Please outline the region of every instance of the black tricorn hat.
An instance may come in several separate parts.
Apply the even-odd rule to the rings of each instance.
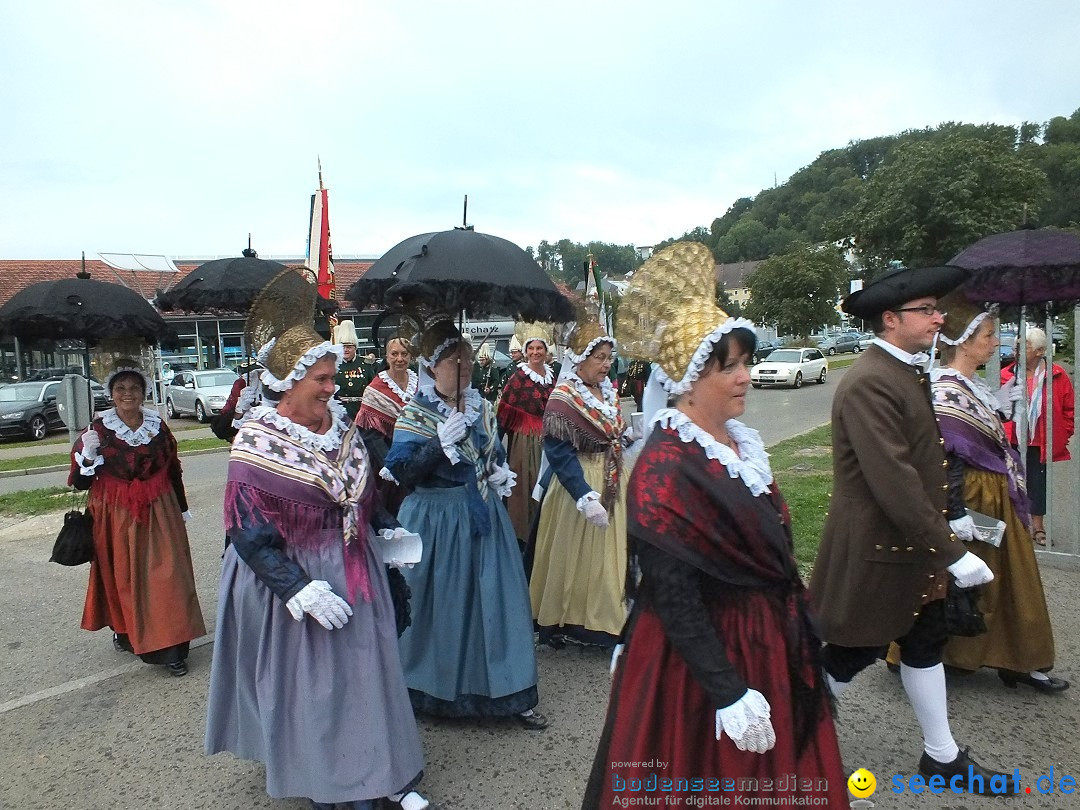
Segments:
[[[842,303],[843,312],[861,318],[870,318],[910,301],[929,296],[941,296],[958,286],[968,277],[968,271],[957,267],[942,266],[919,268],[898,268],[890,271],[865,287],[849,295]]]

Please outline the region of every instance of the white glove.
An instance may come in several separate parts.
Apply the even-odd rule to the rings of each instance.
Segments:
[[[613,676],[615,672],[616,666],[619,658],[624,651],[625,645],[621,643],[616,645],[613,650],[609,669],[609,673]]]
[[[296,621],[302,621],[305,613],[312,616],[327,630],[344,627],[353,612],[348,603],[333,592],[327,581],[312,581],[286,602],[286,606]]]
[[[588,522],[600,528],[605,529],[609,526],[609,519],[607,511],[598,500],[590,500],[584,505],[583,512]]]
[[[247,385],[241,392],[235,406],[235,413],[240,414],[244,413],[254,404],[255,398],[255,387],[251,385]]]
[[[747,689],[746,693],[735,703],[716,711],[715,720],[715,739],[720,740],[723,733],[727,733],[739,750],[757,753],[765,753],[774,747],[776,740],[775,733],[771,721],[771,707],[763,695],[755,690]]]
[[[968,588],[989,583],[994,579],[994,574],[981,558],[970,552],[966,552],[959,560],[947,567],[948,572],[954,576],[958,587],[963,588]]]
[[[954,520],[950,520],[949,524],[952,531],[958,538],[964,541],[970,541],[979,539],[980,535],[978,530],[973,520],[968,514],[961,518]]]
[[[488,476],[488,482],[495,490],[500,497],[509,497],[517,480],[517,474],[510,469],[508,464],[501,465],[493,465],[489,467]]]
[[[187,523],[192,519],[193,515],[190,510],[185,510],[187,511],[182,512],[182,517],[184,522]]]
[[[92,428],[88,428],[82,438],[82,455],[87,461],[91,461],[97,456],[100,445],[100,437],[96,431]]]
[[[1014,376],[1010,381],[1004,384],[993,394],[998,410],[1007,413],[1011,413],[1014,404],[1022,399],[1024,393],[1024,389],[1016,383],[1016,379]]]
[[[444,449],[451,447],[465,437],[468,429],[464,416],[461,412],[456,411],[444,421],[439,423],[437,427],[438,436]]]

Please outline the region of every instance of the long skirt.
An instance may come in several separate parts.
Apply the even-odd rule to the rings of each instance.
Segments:
[[[326,630],[310,615],[295,622],[283,601],[261,582],[230,546],[226,551],[220,583],[216,636],[209,694],[205,750],[209,754],[228,750],[240,758],[265,762],[267,791],[272,798],[306,797],[323,804],[381,798],[414,783],[423,766],[419,736],[402,675],[393,610],[384,568],[369,545],[365,556],[373,601],[367,602],[358,594],[352,606],[353,615],[342,629]],[[314,580],[327,580],[337,595],[347,597],[341,530],[330,530],[303,548],[287,546],[285,551]]]
[[[541,460],[542,446],[540,437],[520,433],[510,434],[508,441],[508,464],[511,470],[517,474],[516,483],[506,503],[506,510],[509,514],[515,536],[522,541],[529,537],[529,533],[536,515],[538,504],[531,496],[538,479]]]
[[[961,669],[974,670],[984,666],[1002,668],[1020,672],[1049,669],[1054,665],[1055,651],[1052,629],[1031,535],[1017,514],[1009,497],[1006,479],[1003,475],[968,468],[965,474],[965,503],[971,509],[1006,521],[1006,531],[1000,548],[978,541],[966,543],[967,549],[979,556],[995,574],[994,581],[982,587],[980,602],[988,632],[974,637],[952,637],[945,648],[944,663]]]
[[[412,591],[411,608],[412,623],[399,640],[406,683],[415,709],[428,714],[457,717],[507,716],[530,709],[537,704],[537,673],[528,590],[517,542],[504,506],[493,492],[485,503],[491,530],[483,535],[473,528],[469,495],[464,487],[418,488],[405,499],[398,517],[405,528],[420,534],[423,541],[423,558],[414,568],[402,570]]]
[[[614,644],[622,631],[626,618],[625,590],[627,567],[625,484],[621,487],[618,499],[609,514],[609,526],[605,530],[592,525],[576,507],[576,501],[554,476],[541,506],[529,588],[534,618],[541,631],[574,637],[582,641]],[[603,492],[604,456],[578,456],[586,482],[594,491]]]
[[[763,803],[792,805],[792,798],[824,798],[823,807],[847,808],[849,799],[833,721],[825,704],[815,731],[801,752],[797,746],[784,621],[761,594],[752,593],[737,605],[712,604],[708,608],[724,642],[728,658],[746,684],[762,693],[771,705],[771,721],[777,736],[775,747],[764,754],[739,751],[727,735],[715,740],[715,705],[693,676],[685,660],[668,639],[656,614],[648,606],[640,608],[631,621],[626,650],[621,656],[613,680],[606,722],[582,805],[585,810],[623,806],[624,800],[650,797],[680,807],[720,805],[724,796],[730,805],[756,798]],[[811,677],[816,664],[808,653],[799,660],[803,678]]]
[[[81,628],[94,631],[110,626],[116,634],[126,637],[131,649],[149,663],[164,664],[185,660],[189,641],[205,635],[206,631],[195,587],[192,561],[186,529],[175,493],[170,489],[149,504],[146,522],[137,522],[125,507],[112,501],[106,506],[95,490],[91,489],[87,507],[93,518],[94,559],[91,564]]]

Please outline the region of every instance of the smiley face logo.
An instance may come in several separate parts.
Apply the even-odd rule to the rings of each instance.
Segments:
[[[851,794],[858,798],[866,798],[872,795],[876,789],[876,779],[873,773],[864,768],[860,768],[851,774],[848,780],[848,788]]]

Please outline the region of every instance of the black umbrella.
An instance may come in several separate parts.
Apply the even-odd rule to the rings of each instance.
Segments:
[[[1080,237],[1070,232],[1056,229],[1026,229],[985,237],[955,256],[948,264],[970,270],[971,276],[965,286],[965,293],[973,300],[995,302],[1011,306],[1034,306],[1052,313],[1064,311],[1080,300]]]
[[[88,273],[80,272],[77,277],[36,283],[15,294],[0,310],[0,333],[28,340],[39,338],[60,339],[80,339],[90,345],[107,338],[121,337],[140,338],[152,344],[160,342],[175,343],[177,338],[173,330],[151,304],[138,293],[123,285],[91,279]]]
[[[178,310],[205,313],[230,312],[246,312],[257,294],[275,277],[287,267],[279,262],[259,259],[255,251],[249,248],[244,250],[242,256],[209,261],[192,270],[168,290],[157,294],[155,301],[158,307],[164,311]]]
[[[464,228],[416,235],[400,242],[374,263],[364,276],[348,289],[346,296],[360,311],[369,305],[388,306],[422,303],[441,311],[453,313],[464,312],[471,317],[503,316],[530,321],[566,322],[573,319],[572,303],[560,293],[553,282],[528,253],[506,239]]]

